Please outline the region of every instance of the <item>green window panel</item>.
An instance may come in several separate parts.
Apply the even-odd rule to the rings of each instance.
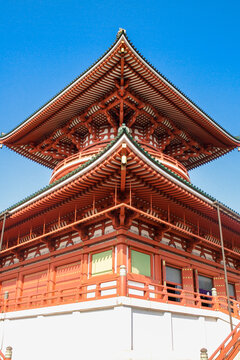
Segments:
[[[103,252],[97,253],[92,255],[92,275],[99,275],[107,273],[112,272],[112,250],[108,250]]]
[[[151,260],[150,255],[140,252],[133,250],[131,252],[131,272],[137,274],[145,275],[150,277],[151,275]]]

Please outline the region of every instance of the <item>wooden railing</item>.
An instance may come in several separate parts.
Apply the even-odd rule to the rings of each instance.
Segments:
[[[5,300],[3,295],[0,301],[0,311],[5,312],[14,311],[35,308],[87,301],[95,300],[120,296],[127,296],[131,298],[136,298],[171,304],[217,311],[228,314],[227,303],[227,298],[222,296],[216,297],[186,290],[169,286],[162,285],[158,282],[147,278],[143,280],[143,277],[135,274],[127,274],[127,276],[119,276],[116,274],[110,274],[103,277],[93,277],[75,287],[66,287],[63,289],[56,289],[52,291],[15,297],[15,293],[9,293],[9,298]],[[240,319],[240,302],[231,299],[231,311],[233,317]]]
[[[101,298],[105,298],[116,297],[118,294],[117,290],[119,286],[118,283],[118,279],[116,275],[104,278],[106,280],[97,280],[95,277],[86,282],[81,284],[76,287],[71,287],[59,290],[56,289],[52,291],[29,295],[17,297],[11,297],[11,293],[8,299],[2,299],[0,303],[0,307],[3,312],[15,311],[20,310],[50,306],[53,306],[62,304],[73,303],[92,300],[96,300]]]
[[[5,356],[4,355],[0,349],[0,360],[7,360]]]
[[[236,356],[238,353],[240,349],[240,323],[239,323],[223,342],[212,355],[209,359],[210,360],[225,360],[223,359],[229,360],[233,360]]]

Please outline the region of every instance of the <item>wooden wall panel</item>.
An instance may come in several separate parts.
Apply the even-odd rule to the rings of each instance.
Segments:
[[[236,300],[239,301],[240,301],[240,283],[235,283],[235,288]]]
[[[75,288],[80,284],[81,274],[81,261],[69,264],[56,267],[56,272],[55,289],[58,290],[64,290],[70,288]]]
[[[226,296],[226,290],[224,277],[214,277],[213,280],[213,284],[215,289],[216,287],[217,295],[220,296]]]
[[[2,282],[1,287],[1,297],[4,298],[5,291],[6,292],[8,292],[8,299],[14,299],[16,294],[16,285],[17,279],[10,279],[12,280],[7,280]]]
[[[193,294],[190,294],[194,292],[194,276],[193,269],[191,268],[183,268],[182,271],[182,289],[186,291],[185,296],[190,299],[195,297]],[[186,299],[186,303],[190,305],[194,305],[194,301]]]
[[[43,270],[45,271],[37,272],[32,274],[28,274],[23,277],[22,292],[22,297],[25,297],[37,295],[45,293],[47,290],[47,270]]]

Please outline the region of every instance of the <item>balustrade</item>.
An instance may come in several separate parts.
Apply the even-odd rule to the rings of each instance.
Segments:
[[[228,314],[227,303],[227,298],[223,296],[204,296],[198,292],[194,292],[179,288],[175,288],[160,284],[156,281],[148,280],[139,280],[139,276],[135,274],[127,274],[123,273],[119,275],[115,274],[104,275],[104,279],[91,278],[86,281],[80,283],[78,287],[72,287],[29,295],[9,298],[0,300],[0,308],[2,312],[6,312],[64,304],[95,300],[119,296],[126,296],[134,298],[149,300],[157,302],[183,306],[188,307],[201,308],[207,310],[219,311]],[[231,299],[231,312],[234,317],[240,319],[240,302]]]

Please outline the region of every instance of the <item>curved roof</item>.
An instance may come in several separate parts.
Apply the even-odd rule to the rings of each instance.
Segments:
[[[204,156],[188,166],[188,170],[212,160],[230,151],[240,145],[240,140],[230,134],[204,112],[151,65],[143,57],[134,47],[123,30],[115,42],[101,58],[87,70],[32,115],[7,134],[0,136],[0,143],[29,158],[51,168],[55,166],[51,157],[39,155],[30,151],[29,146],[34,146],[55,130],[64,125],[66,121],[81,113],[89,106],[113,91],[116,80],[120,78],[121,72],[120,65],[121,49],[123,45],[125,49],[124,57],[125,61],[124,70],[124,77],[129,80],[129,89],[157,109],[159,113],[171,119],[179,127],[189,133],[191,137],[206,145],[211,144],[217,149],[212,155]]]
[[[106,199],[112,189],[113,193],[117,182],[121,182],[121,174],[119,177],[119,168],[121,168],[121,159],[119,152],[124,144],[128,152],[126,187],[130,186],[134,189],[135,197],[144,194],[149,201],[152,186],[156,187],[155,200],[155,205],[161,203],[164,207],[168,208],[169,204],[174,207],[174,213],[180,217],[183,215],[183,209],[188,212],[188,218],[191,224],[196,223],[196,217],[201,216],[202,221],[208,224],[210,219],[217,229],[218,228],[217,221],[216,200],[200,190],[168,169],[158,161],[150,156],[142,147],[137,144],[128,132],[127,128],[122,126],[116,138],[102,151],[86,163],[65,176],[19,203],[11,207],[0,215],[0,230],[1,226],[2,215],[7,214],[7,226],[6,231],[16,236],[16,226],[25,226],[30,223],[32,227],[38,229],[39,224],[42,224],[43,214],[48,211],[48,220],[56,219],[61,211],[66,213],[72,210],[77,203],[82,206],[84,202],[89,203],[89,196],[92,200],[92,193],[86,190],[91,190],[94,184],[94,192],[96,196],[102,199],[104,193]],[[239,215],[221,204],[222,220],[225,231],[233,231],[235,235],[239,230]],[[35,237],[23,246],[27,246],[33,242],[37,242],[40,237]],[[142,161],[145,165],[144,169],[141,163]],[[19,247],[23,245],[19,244],[14,247]],[[11,251],[11,249],[6,249],[5,252]],[[145,217],[150,214],[146,213]]]

